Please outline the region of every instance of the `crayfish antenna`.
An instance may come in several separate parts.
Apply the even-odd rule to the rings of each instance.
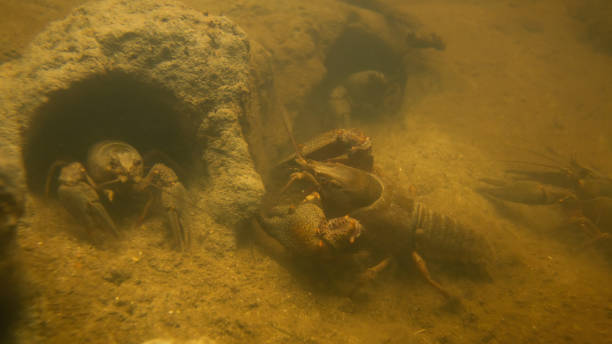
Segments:
[[[294,148],[296,156],[298,159],[305,160],[302,154],[302,149],[300,145],[298,145],[296,140],[295,139],[289,118],[285,107],[281,104],[279,104],[279,107],[282,119],[283,119],[283,123],[287,132],[291,142]]]

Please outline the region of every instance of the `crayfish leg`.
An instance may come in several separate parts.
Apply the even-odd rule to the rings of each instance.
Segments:
[[[381,272],[386,269],[390,264],[392,260],[392,258],[391,257],[387,257],[377,264],[367,269],[362,273],[359,275],[359,279],[362,283],[369,282],[373,281],[378,275]]]
[[[161,163],[157,163],[151,168],[147,174],[137,186],[138,190],[149,190],[150,197],[143,211],[142,219],[146,214],[152,205],[157,203],[166,216],[171,233],[178,248],[182,251],[186,250],[190,243],[190,234],[187,228],[183,227],[182,214],[188,197],[184,186],[180,182],[176,174],[172,169]]]
[[[611,233],[602,232],[598,225],[587,217],[583,216],[575,216],[570,218],[570,223],[577,225],[577,227],[583,230],[590,238],[585,241],[581,244],[575,248],[575,251],[581,251],[585,249],[593,246],[603,240],[608,240],[612,239]]]
[[[447,291],[437,282],[433,280],[427,268],[425,260],[415,251],[412,251],[412,257],[414,262],[417,268],[426,281],[448,299],[452,298],[451,294]]]
[[[59,199],[64,207],[66,209],[76,217],[86,224],[88,231],[97,227],[102,227],[106,230],[112,233],[115,238],[119,236],[117,229],[112,219],[100,201],[98,195],[92,187],[84,182],[80,182],[73,185],[61,185],[57,191]]]
[[[303,171],[301,172],[296,172],[292,173],[290,178],[286,185],[281,189],[280,194],[284,194],[289,187],[295,182],[299,180],[307,180],[311,182],[313,184],[320,190],[321,188],[319,183],[315,177],[310,173],[308,172]]]
[[[608,240],[612,239],[612,237],[609,233],[605,233],[601,232],[594,237],[586,241],[576,248],[577,251],[583,250],[594,245],[603,240]]]

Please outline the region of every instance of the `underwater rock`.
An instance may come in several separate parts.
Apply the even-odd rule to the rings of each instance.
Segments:
[[[121,139],[143,151],[160,150],[184,165],[194,180],[191,189],[200,188],[198,205],[220,222],[230,226],[250,218],[257,211],[264,189],[260,176],[255,170],[241,124],[246,115],[246,104],[251,96],[249,77],[250,44],[244,32],[227,18],[210,16],[188,8],[180,2],[165,0],[108,0],[88,3],[73,10],[65,19],[53,23],[34,39],[22,58],[5,63],[0,68],[0,145],[23,157],[23,167],[30,191],[40,192],[49,167],[56,159],[82,160],[88,147],[101,139]]]
[[[0,288],[0,343],[6,343],[12,341],[12,328],[19,315],[21,307],[20,300],[22,296],[20,285],[19,271],[18,264],[15,258],[16,236],[16,230],[17,222],[23,213],[24,209],[23,198],[23,188],[19,179],[18,167],[11,161],[6,159],[4,154],[0,154],[0,278],[2,281]],[[5,153],[1,148],[0,153]]]

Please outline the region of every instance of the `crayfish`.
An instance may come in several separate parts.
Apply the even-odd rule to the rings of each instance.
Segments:
[[[312,186],[321,197],[321,210],[316,213],[333,217],[343,216],[359,223],[364,228],[359,240],[360,245],[373,252],[385,257],[381,262],[365,271],[362,275],[370,278],[389,264],[391,257],[401,259],[409,257],[414,263],[427,282],[447,297],[451,296],[440,284],[433,280],[426,266],[425,259],[437,260],[446,263],[458,263],[481,269],[490,254],[489,246],[485,239],[476,232],[446,216],[430,210],[421,204],[408,197],[398,189],[390,186],[372,170],[371,139],[355,130],[348,131],[360,139],[347,142],[344,138],[347,131],[343,129],[325,133],[312,140],[317,144],[308,143],[303,146],[306,150],[296,152],[292,160],[285,159],[278,167],[285,169],[289,166],[294,170],[285,186],[281,190],[281,194],[300,189],[294,186],[302,180]],[[330,159],[324,159],[317,153],[323,151],[328,152]],[[360,161],[353,158],[357,153],[365,160]],[[327,149],[322,148],[324,139],[328,141]],[[310,223],[306,218],[299,221]],[[342,147],[344,151],[339,151],[336,147]],[[311,214],[303,214],[308,218]]]
[[[567,215],[569,224],[575,224],[587,234],[588,238],[581,247],[590,246],[604,239],[610,240],[612,231],[612,179],[600,172],[582,165],[572,158],[566,165],[556,162],[556,166],[537,163],[532,164],[541,167],[540,169],[508,169],[504,172],[510,177],[508,181],[488,179],[481,179],[487,185],[479,187],[477,191],[492,199],[530,205],[558,205]]]
[[[46,186],[47,195],[51,193],[52,177],[56,169],[60,169],[57,181],[57,196],[63,206],[90,230],[94,228],[102,228],[115,236],[119,235],[116,225],[103,203],[113,202],[116,194],[125,195],[141,194],[146,193],[148,198],[139,221],[143,219],[150,208],[154,205],[160,206],[165,213],[176,244],[180,249],[185,249],[189,243],[189,233],[183,225],[181,215],[186,197],[186,191],[173,170],[165,165],[160,163],[155,164],[145,176],[142,156],[133,146],[121,141],[105,140],[95,144],[89,149],[85,166],[80,162],[67,163],[59,160],[53,164],[48,175]]]

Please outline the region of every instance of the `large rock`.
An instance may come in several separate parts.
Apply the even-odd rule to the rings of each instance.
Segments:
[[[31,192],[43,192],[49,166],[57,159],[84,160],[87,148],[96,141],[109,138],[125,140],[144,153],[150,150],[161,151],[172,157],[187,171],[189,188],[202,190],[203,197],[197,204],[226,225],[233,225],[250,217],[257,208],[263,191],[262,179],[255,170],[241,124],[246,118],[246,107],[251,97],[249,75],[249,41],[242,30],[226,18],[209,16],[169,0],[108,0],[93,2],[77,8],[63,20],[53,23],[33,41],[23,58],[3,64],[0,68],[0,145],[6,152],[6,158],[22,160],[28,186]]]
[[[18,167],[11,161],[5,161],[4,152],[0,147],[0,278],[3,282],[0,286],[0,343],[12,342],[12,333],[14,324],[20,314],[21,308],[22,287],[18,264],[15,258],[16,240],[16,229],[20,218],[24,210],[23,188],[18,179]]]

